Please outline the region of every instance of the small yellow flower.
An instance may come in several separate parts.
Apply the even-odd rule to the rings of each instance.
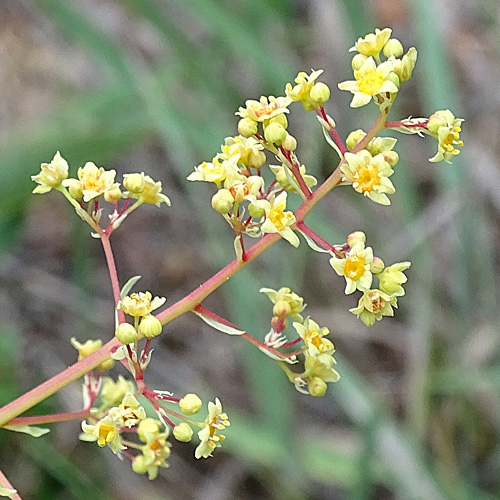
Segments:
[[[233,154],[230,158],[226,159],[222,157],[214,157],[211,162],[203,162],[194,169],[196,170],[187,177],[187,180],[194,181],[214,182],[219,188],[228,175],[236,175],[239,171],[237,164],[239,158],[239,154]]]
[[[163,297],[155,297],[153,300],[151,292],[146,291],[146,292],[133,293],[129,296],[124,297],[123,299],[119,301],[117,308],[122,310],[126,314],[136,317],[141,317],[146,316],[156,309],[162,306],[167,299]]]
[[[287,106],[293,101],[288,97],[280,97],[268,96],[270,97],[261,96],[260,101],[252,100],[248,100],[245,102],[246,108],[240,107],[236,114],[243,118],[248,118],[256,122],[265,122],[278,115],[289,112]]]
[[[461,124],[464,120],[455,117],[449,109],[442,111],[438,111],[431,116],[428,123],[427,128],[432,136],[438,139],[438,153],[429,161],[433,162],[443,161],[450,163],[452,158],[460,153],[459,147],[463,147],[463,142],[460,138]]]
[[[255,168],[259,168],[266,162],[266,154],[263,152],[264,146],[253,137],[246,138],[240,135],[233,137],[227,137],[224,144],[221,149],[222,153],[220,157],[225,160],[228,160],[235,155],[239,155],[238,159],[238,163],[242,164],[248,167]]]
[[[144,189],[140,192],[129,192],[127,193],[130,198],[138,199],[144,203],[149,204],[153,204],[159,207],[162,203],[166,203],[167,207],[171,205],[170,199],[165,195],[161,193],[162,189],[162,183],[159,181],[155,182],[150,176],[144,174]]]
[[[333,354],[334,350],[333,343],[327,339],[322,338],[330,333],[327,327],[320,328],[316,322],[307,317],[304,321],[303,324],[298,322],[294,322],[293,325],[298,334],[304,341],[307,354],[311,356],[316,356],[320,354]]]
[[[342,82],[338,84],[339,89],[349,91],[353,93],[353,98],[351,103],[351,107],[359,107],[368,104],[374,96],[383,93],[397,93],[398,87],[389,78],[392,68],[392,61],[387,61],[382,63],[377,66],[373,58],[369,56],[359,69],[354,71],[355,80]]]
[[[382,272],[377,275],[379,282],[379,289],[386,294],[397,297],[405,294],[402,284],[407,282],[407,277],[402,273],[410,267],[411,263],[409,262],[400,262],[402,263],[397,263],[385,268]]]
[[[345,294],[350,294],[357,290],[363,291],[369,289],[372,283],[372,275],[371,268],[373,260],[373,252],[371,247],[365,248],[364,243],[360,240],[351,248],[344,259],[339,259],[334,257],[330,260],[330,264],[339,276],[344,276],[346,280]]]
[[[247,177],[239,174],[228,176],[224,183],[224,187],[230,192],[233,198],[234,202],[240,203],[246,200],[253,200],[258,194],[264,183],[264,179],[260,176],[251,176]]]
[[[139,403],[132,393],[128,392],[124,397],[122,401],[118,407],[114,407],[110,410],[108,415],[121,427],[127,427],[129,428],[135,425],[141,420],[146,419],[146,414],[144,408]]]
[[[301,378],[310,379],[319,378],[327,382],[337,382],[340,378],[339,373],[333,368],[336,363],[336,361],[331,354],[326,354],[322,353],[315,356],[307,355],[305,357],[305,371]]]
[[[135,387],[133,382],[125,379],[121,374],[116,382],[109,377],[104,377],[100,394],[103,404],[107,407],[111,407],[120,404],[127,392],[134,393],[135,391]]]
[[[135,457],[132,467],[135,472],[142,474],[148,473],[148,478],[152,480],[157,477],[159,467],[168,467],[166,460],[171,454],[170,449],[171,445],[167,440],[169,434],[168,429],[161,434],[160,429],[161,425],[159,421],[149,418],[140,421],[137,431],[139,438],[146,444],[140,448],[142,454]]]
[[[325,99],[313,99],[311,96],[311,91],[316,84],[316,80],[323,72],[323,70],[312,70],[310,75],[304,72],[299,72],[295,80],[296,85],[292,87],[292,83],[287,83],[285,89],[286,94],[292,101],[300,101],[305,109],[309,111],[322,104],[329,98],[329,91],[324,90],[328,95]]]
[[[297,222],[292,211],[286,211],[286,205],[287,193],[283,192],[276,197],[274,196],[266,203],[265,208],[266,218],[261,228],[263,233],[278,233],[291,244],[295,247],[298,247],[300,243],[298,236],[294,233],[290,226]]]
[[[391,28],[386,28],[382,30],[376,28],[375,33],[371,33],[367,34],[364,38],[359,37],[354,46],[349,49],[350,52],[357,51],[361,54],[365,56],[373,56],[378,57],[380,53],[388,41],[392,32]]]
[[[127,448],[122,444],[120,432],[116,424],[110,416],[106,416],[93,425],[89,424],[85,421],[81,422],[83,433],[78,437],[84,441],[97,441],[98,446],[101,447],[108,445],[115,454],[119,454],[121,450]]]
[[[390,166],[385,160],[383,154],[379,154],[373,157],[368,150],[362,150],[355,154],[351,153],[345,153],[346,162],[340,167],[344,175],[342,180],[353,184],[351,185],[357,192],[362,193],[373,201],[383,205],[389,205],[390,201],[386,194],[393,194],[395,189],[391,181],[388,179],[394,172]]]
[[[32,192],[36,194],[43,194],[48,192],[53,188],[58,188],[68,176],[68,164],[64,158],[57,152],[50,163],[41,163],[41,171],[38,175],[31,176],[31,179],[39,184]]]
[[[261,288],[259,292],[266,294],[275,306],[272,313],[279,317],[283,317],[276,308],[281,310],[285,309],[284,305],[285,303],[287,312],[286,316],[289,316],[302,323],[303,318],[300,314],[305,308],[306,306],[303,301],[303,298],[293,292],[287,287],[281,287],[278,291],[268,288]]]
[[[214,449],[221,446],[221,441],[225,440],[225,436],[221,434],[217,435],[217,431],[224,429],[230,425],[227,414],[222,412],[222,406],[220,400],[216,398],[215,403],[209,402],[208,405],[209,414],[205,420],[205,424],[202,430],[198,431],[198,435],[200,442],[195,451],[195,457],[198,459],[202,457],[207,458],[212,455]]]
[[[363,295],[359,300],[358,307],[348,310],[362,320],[366,326],[372,326],[377,321],[381,320],[383,316],[393,316],[394,314],[393,307],[397,307],[397,301],[396,297],[387,294],[377,289],[365,290]]]
[[[116,173],[115,170],[110,170],[106,171],[103,167],[98,168],[93,162],[87,162],[84,167],[78,168],[78,179],[80,183],[80,187],[83,194],[83,201],[87,202],[102,195],[107,191],[118,186],[114,182]],[[62,182],[62,186],[67,186],[74,189],[77,187],[74,179],[68,179]]]

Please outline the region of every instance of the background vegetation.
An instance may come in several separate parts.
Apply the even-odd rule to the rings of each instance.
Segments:
[[[368,329],[347,312],[354,299],[343,295],[343,282],[319,255],[280,243],[212,297],[208,304],[257,336],[266,333],[272,308],[258,288],[290,286],[308,301],[308,313],[332,331],[341,378],[321,400],[297,394],[276,365],[251,346],[211,330],[194,317],[184,316],[169,325],[157,346],[149,372],[148,385],[182,394],[193,391],[211,399],[219,395],[233,422],[224,448],[210,460],[195,461],[192,446],[174,442],[171,465],[152,483],[105,451],[78,440],[79,422],[54,426],[50,437],[37,439],[0,431],[0,466],[26,499],[321,500],[348,499],[492,499],[500,496],[500,359],[498,261],[500,194],[499,147],[500,8],[496,0],[302,0],[10,0],[0,3],[0,405],[71,364],[77,358],[68,338],[111,338],[113,327],[111,293],[101,248],[65,201],[56,195],[32,196],[30,176],[59,149],[74,170],[88,160],[123,173],[141,170],[162,181],[173,208],[135,212],[113,239],[121,279],[142,274],[142,288],[167,297],[171,305],[232,258],[232,235],[221,217],[209,209],[210,186],[184,181],[195,165],[214,156],[225,137],[237,133],[234,112],[246,99],[280,93],[299,70],[325,68],[323,79],[333,90],[328,108],[344,137],[355,128],[367,126],[376,109],[349,110],[350,96],[337,90],[336,83],[350,78],[350,45],[376,27],[390,26],[406,48],[416,45],[419,57],[413,79],[404,86],[391,119],[428,115],[435,110],[449,108],[464,119],[464,150],[452,166],[428,163],[436,143],[416,137],[400,137],[392,208],[379,207],[348,189],[337,189],[319,207],[311,225],[340,243],[353,230],[364,230],[376,253],[387,262],[412,260],[407,291],[396,316]],[[313,174],[323,179],[338,163],[335,154],[324,142],[318,123],[298,106],[291,113],[292,130],[299,140],[298,155]],[[48,401],[37,412],[79,410],[82,398],[76,383]]]

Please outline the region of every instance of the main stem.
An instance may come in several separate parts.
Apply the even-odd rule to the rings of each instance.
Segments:
[[[109,357],[121,344],[114,338],[97,351],[66,369],[45,382],[6,405],[0,409],[0,427],[58,391],[63,387],[78,379],[95,368]],[[247,259],[243,262],[235,259],[188,295],[157,315],[162,324],[166,324],[193,308],[240,270],[280,239],[281,235],[277,234],[267,234],[246,252]],[[295,213],[297,223],[303,222],[308,213],[336,186],[341,182],[342,174],[338,166],[327,180],[307,199],[303,202]],[[108,239],[102,238],[103,245],[108,264],[112,263],[110,270],[112,276],[112,283],[115,299],[119,293],[118,283]]]

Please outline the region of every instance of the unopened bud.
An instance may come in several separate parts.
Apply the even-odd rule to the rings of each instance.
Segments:
[[[229,190],[225,189],[221,189],[213,195],[211,202],[212,206],[217,213],[225,214],[229,212],[232,208],[235,200],[234,200],[233,196]]]
[[[290,315],[291,311],[291,307],[289,303],[287,301],[283,300],[278,300],[275,304],[273,308],[273,314],[279,318],[283,319]]]
[[[316,82],[313,86],[310,92],[310,98],[315,105],[320,106],[327,102],[330,97],[330,91],[329,87],[325,84],[321,82]]]
[[[104,197],[105,201],[111,203],[115,203],[119,201],[122,197],[122,193],[117,183],[112,188],[106,191],[105,190]]]
[[[187,423],[183,422],[174,427],[173,430],[173,435],[178,441],[183,442],[190,442],[193,434],[193,430]]]
[[[295,150],[297,146],[297,142],[295,138],[291,135],[287,134],[284,140],[281,145],[283,149],[287,150],[288,151],[293,151]]]
[[[308,382],[308,388],[310,395],[314,396],[315,397],[321,397],[326,393],[327,385],[325,381],[322,378],[318,377],[312,377]]]
[[[353,247],[356,243],[361,242],[365,243],[366,241],[366,236],[364,232],[360,231],[356,231],[348,235],[347,239],[347,243],[350,248],[354,248]]]
[[[134,342],[138,339],[138,334],[135,328],[131,324],[127,323],[122,323],[118,325],[118,326],[115,332],[116,337],[122,344],[127,345]]]
[[[390,38],[383,48],[383,54],[388,58],[392,56],[396,57],[396,58],[402,55],[404,50],[402,45],[400,41],[394,38]]]
[[[161,333],[162,329],[162,325],[160,321],[153,315],[150,314],[143,317],[140,323],[139,328],[140,333],[145,337],[150,339],[156,337]]]
[[[348,136],[346,140],[346,146],[348,147],[349,151],[353,150],[360,141],[365,137],[366,133],[361,129],[357,129],[357,130],[351,132]]]
[[[375,256],[373,259],[371,266],[371,269],[370,269],[373,274],[377,274],[383,271],[384,267],[384,262],[380,258]]]
[[[352,69],[355,71],[359,70],[364,63],[367,59],[368,57],[364,55],[360,54],[356,54],[353,58],[351,62]]]
[[[275,122],[271,122],[266,128],[265,126],[264,135],[266,141],[280,145],[287,136],[287,132],[285,128],[280,124]]]
[[[182,412],[187,415],[193,415],[197,413],[200,409],[202,405],[201,399],[195,394],[189,393],[182,398],[179,402],[179,406]]]
[[[130,193],[137,194],[143,192],[146,185],[146,181],[143,173],[133,173],[131,174],[125,174],[123,184],[124,188],[128,190]]]
[[[248,138],[256,134],[258,130],[258,126],[257,122],[249,118],[244,118],[238,121],[238,133],[244,137]]]

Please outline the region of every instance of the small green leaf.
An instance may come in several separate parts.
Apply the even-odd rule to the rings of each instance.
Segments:
[[[140,276],[135,276],[131,278],[127,281],[127,282],[122,288],[120,294],[122,299],[126,296],[132,288],[138,281],[142,277]]]
[[[245,333],[245,331],[240,330],[225,324],[219,322],[211,318],[196,311],[193,312],[209,325],[215,329],[224,333],[231,335],[241,335]]]
[[[30,435],[33,437],[39,437],[50,432],[50,429],[32,426],[26,425],[7,425],[2,427],[3,429],[12,430],[10,431],[25,433]]]

